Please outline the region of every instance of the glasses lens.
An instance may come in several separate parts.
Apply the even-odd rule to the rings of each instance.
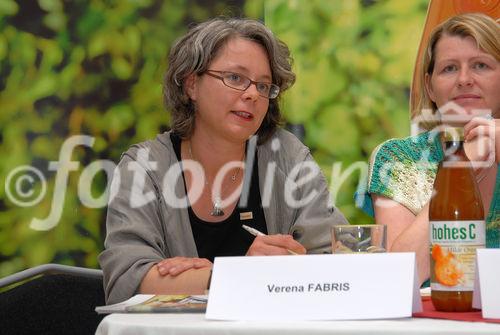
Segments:
[[[279,87],[276,85],[268,83],[264,83],[260,82],[262,83],[255,83],[257,90],[261,96],[271,99],[273,99],[277,97],[279,93]]]
[[[259,82],[255,83],[258,93],[266,97],[268,97],[270,92],[270,88],[271,84]]]
[[[221,72],[222,77],[221,78],[224,84],[229,87],[239,90],[244,91],[253,83],[254,83],[256,87],[259,94],[260,95],[266,98],[273,99],[277,97],[279,93],[280,89],[278,85],[268,83],[260,82],[253,82],[245,76],[237,73],[229,72]]]
[[[269,99],[273,99],[277,97],[280,91],[280,90],[279,86],[272,84],[270,86],[268,97]]]
[[[243,90],[247,89],[250,83],[249,79],[239,74],[230,72],[224,72],[223,75],[223,82],[228,86],[236,89]]]

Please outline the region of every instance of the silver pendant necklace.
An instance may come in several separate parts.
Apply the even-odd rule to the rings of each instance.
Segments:
[[[213,200],[213,207],[210,213],[211,216],[217,217],[222,216],[225,214],[223,210],[222,209],[222,200],[221,198],[216,196]]]
[[[211,216],[218,217],[222,216],[225,214],[222,208],[222,199],[220,195],[221,194],[227,189],[229,185],[225,185],[227,186],[222,189],[221,188],[220,194],[215,196],[212,200],[212,203],[213,207],[210,213]],[[238,176],[241,169],[239,166],[236,171],[232,174],[230,178],[232,182],[235,182],[237,177]],[[191,141],[188,142],[188,146],[189,154],[191,159],[199,162],[199,161],[195,159],[193,154],[192,149]],[[206,180],[204,185],[208,186],[209,184],[208,180]]]

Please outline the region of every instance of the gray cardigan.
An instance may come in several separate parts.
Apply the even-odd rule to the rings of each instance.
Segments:
[[[115,172],[111,188],[111,194],[116,194],[110,200],[107,213],[105,249],[99,256],[99,261],[104,273],[104,282],[107,304],[116,303],[127,299],[135,294],[144,276],[154,264],[166,258],[178,256],[197,257],[197,251],[191,228],[187,208],[178,208],[164,197],[169,192],[175,192],[178,198],[183,198],[185,194],[183,179],[179,176],[174,185],[163,182],[167,171],[178,162],[170,138],[170,132],[159,135],[153,140],[134,145],[123,154]],[[263,200],[266,186],[271,188],[269,206],[263,206],[268,234],[290,234],[306,248],[309,253],[318,253],[331,252],[330,226],[337,224],[347,224],[346,219],[331,203],[326,180],[321,172],[305,184],[299,180],[310,172],[308,168],[299,169],[292,180],[289,175],[293,168],[306,162],[319,169],[315,164],[308,148],[289,132],[280,129],[264,144],[257,146],[259,184]],[[297,201],[315,192],[314,198],[309,203],[298,208],[288,206],[285,200],[285,184],[296,188],[292,195]],[[130,197],[154,199],[142,206],[134,208],[130,205]],[[137,177],[134,185],[134,169],[142,171],[144,186]],[[244,189],[249,181],[248,176],[252,169],[246,169]],[[148,157],[141,153],[141,149],[147,149]],[[267,173],[272,170],[272,162],[275,163],[274,173]]]

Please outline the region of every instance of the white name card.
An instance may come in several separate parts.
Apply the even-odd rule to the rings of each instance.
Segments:
[[[206,315],[206,319],[225,320],[331,320],[395,318],[410,317],[413,312],[421,311],[421,302],[414,253],[382,253],[378,254],[345,254],[323,255],[242,257],[219,257],[215,259]]]
[[[477,249],[476,257],[477,262],[475,283],[473,301],[473,307],[481,309],[483,318],[489,318],[500,319],[500,288],[498,284],[500,276],[500,249]]]

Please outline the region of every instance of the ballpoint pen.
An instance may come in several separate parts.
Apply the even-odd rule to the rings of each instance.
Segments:
[[[246,230],[248,232],[254,236],[265,236],[267,235],[263,233],[258,230],[253,228],[246,225],[242,225],[242,228]],[[289,249],[286,249],[288,253],[293,255],[297,255],[299,254]]]

